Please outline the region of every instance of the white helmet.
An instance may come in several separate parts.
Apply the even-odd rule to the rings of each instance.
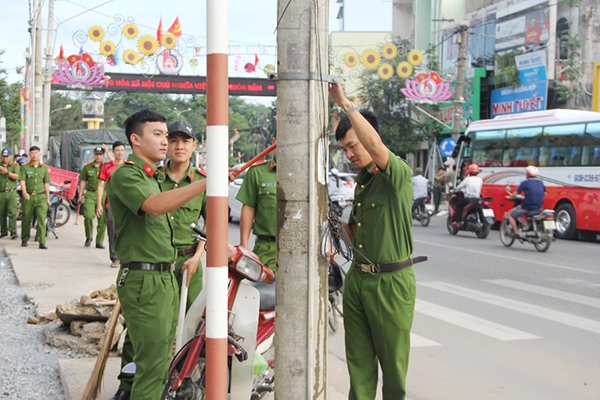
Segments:
[[[529,177],[537,177],[539,174],[538,168],[532,165],[531,165],[526,168],[526,175]]]

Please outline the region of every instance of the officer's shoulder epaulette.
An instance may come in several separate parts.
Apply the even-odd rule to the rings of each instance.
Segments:
[[[196,171],[202,175],[202,176],[207,177],[207,172],[201,168],[197,168]]]
[[[93,162],[88,162],[83,165],[86,166],[92,163]]]
[[[136,164],[132,161],[126,160],[123,162],[123,164],[128,165],[134,165]]]

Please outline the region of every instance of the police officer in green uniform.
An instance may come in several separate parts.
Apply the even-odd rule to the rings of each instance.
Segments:
[[[268,264],[270,269],[275,271],[276,261],[276,175],[276,160],[274,156],[270,161],[262,161],[249,168],[238,193],[236,199],[243,203],[240,220],[240,245],[247,248],[251,230],[256,237],[255,244],[253,251],[260,259],[263,264]]]
[[[16,239],[18,236],[16,232],[17,206],[17,195],[16,191],[17,185],[17,181],[19,177],[20,166],[16,163],[11,162],[12,151],[8,148],[4,148],[1,153],[0,176],[0,238],[7,237],[10,231],[11,239]]]
[[[103,243],[106,230],[106,217],[103,213],[99,217],[96,216],[97,196],[97,191],[99,178],[99,174],[103,164],[104,150],[100,145],[94,148],[94,161],[86,164],[83,168],[80,174],[79,193],[78,202],[81,203],[85,191],[84,214],[84,223],[86,239],[84,244],[85,248],[91,245],[93,238],[93,221],[97,217],[98,221],[96,239],[96,248],[104,249],[105,247]]]
[[[359,171],[352,210],[348,223],[343,225],[353,243],[355,260],[346,277],[344,293],[344,321],[346,354],[351,386],[349,400],[373,400],[376,396],[378,377],[378,360],[383,373],[383,400],[403,400],[406,395],[406,379],[410,347],[410,332],[413,319],[416,294],[416,284],[412,264],[425,259],[410,259],[413,249],[411,208],[413,193],[411,169],[406,162],[387,149],[377,132],[378,124],[376,117],[369,111],[359,112],[345,96],[340,84],[330,84],[330,96],[346,113],[336,129],[336,138],[347,157]]]
[[[23,212],[21,224],[21,246],[26,247],[30,238],[30,233],[32,218],[35,211],[36,216],[39,241],[39,248],[43,249],[47,249],[46,240],[46,223],[47,211],[50,204],[49,182],[50,182],[49,174],[46,166],[40,163],[41,152],[39,146],[31,146],[29,150],[30,162],[22,165],[19,173],[19,177],[22,193],[22,208]]]
[[[116,252],[121,264],[117,280],[117,289],[133,350],[132,359],[136,366],[136,372],[133,381],[122,380],[113,400],[155,400],[160,398],[167,376],[176,326],[179,302],[177,281],[174,273],[176,254],[173,226],[168,214],[204,192],[206,187],[206,180],[196,181],[182,188],[167,191],[163,191],[165,175],[154,166],[164,159],[167,152],[167,127],[164,116],[152,110],[144,109],[133,114],[125,120],[125,132],[133,152],[125,163],[113,171],[107,190],[108,198],[115,221],[116,239]]]

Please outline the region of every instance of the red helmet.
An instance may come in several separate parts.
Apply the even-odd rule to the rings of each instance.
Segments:
[[[526,168],[526,173],[527,177],[537,177],[539,174],[538,168],[532,165],[531,165]]]
[[[480,171],[480,170],[477,164],[473,163],[474,164],[470,164],[468,170],[469,168],[469,174],[472,175],[477,175]]]

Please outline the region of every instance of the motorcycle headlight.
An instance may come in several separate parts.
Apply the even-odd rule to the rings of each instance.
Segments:
[[[256,282],[260,280],[262,273],[263,267],[261,263],[248,255],[244,254],[237,262],[235,266],[236,271],[237,271],[247,279],[251,281]]]

